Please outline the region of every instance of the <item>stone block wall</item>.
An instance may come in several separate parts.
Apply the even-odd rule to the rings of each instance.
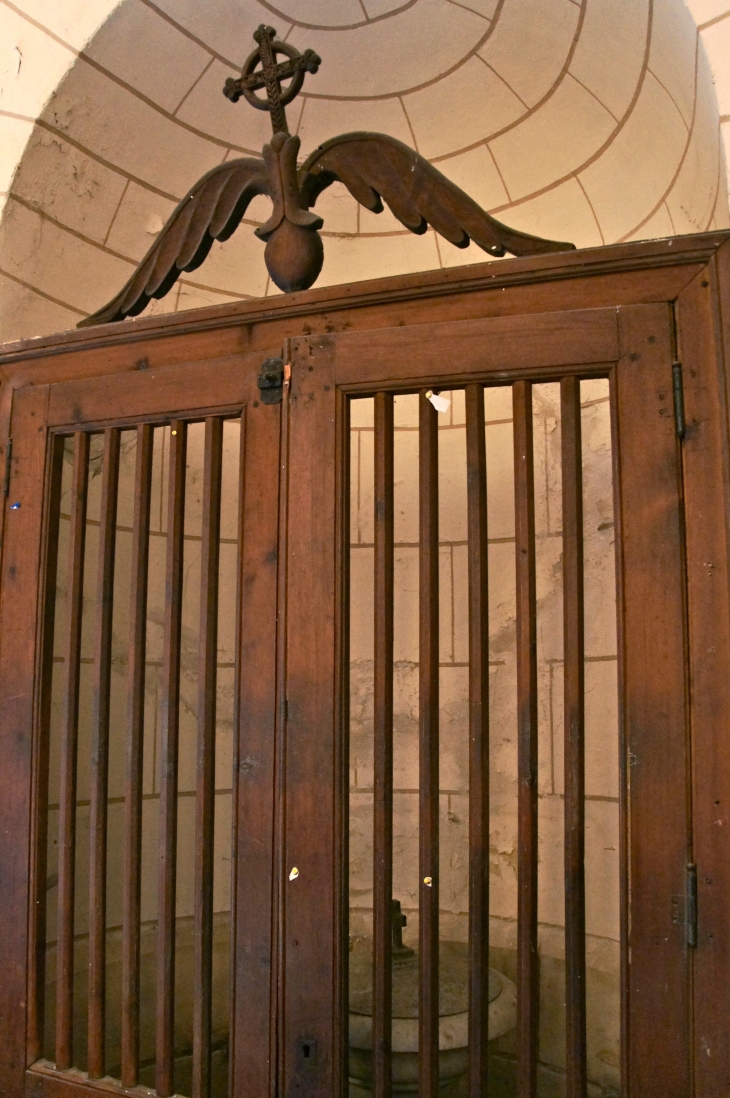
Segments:
[[[581,384],[584,457],[586,646],[586,810],[587,936],[590,1079],[608,1096],[619,1083],[619,915],[618,736],[614,531],[608,382],[598,379]],[[548,1077],[564,1068],[564,1015],[562,545],[559,385],[553,384],[534,388],[535,491],[537,554],[539,701],[539,927],[542,1008],[540,1054]],[[514,485],[511,388],[486,389],[486,423],[490,605],[490,934],[494,963],[510,976],[515,970],[517,891],[517,740],[515,637]],[[440,902],[442,939],[466,940],[468,932],[468,654],[466,443],[463,392],[451,392],[448,412],[439,415],[440,615]],[[395,539],[394,892],[409,920],[404,939],[415,945],[418,929],[418,396],[406,395],[395,399]],[[373,401],[353,402],[351,508],[351,703],[350,878],[351,934],[370,936],[372,925],[373,792]],[[499,1041],[499,1050],[507,1059],[515,1050],[510,1036]]]
[[[586,752],[589,1073],[596,1094],[610,1096],[619,1085],[619,859],[616,604],[609,406],[607,381],[583,382],[585,580],[586,581]],[[537,530],[538,658],[539,659],[539,937],[542,1003],[540,1048],[545,1096],[564,1067],[563,720],[562,720],[562,527],[561,527],[560,415],[558,385],[535,386],[535,505]],[[492,963],[515,976],[517,871],[514,477],[511,390],[507,386],[486,390],[490,570],[490,882]],[[441,934],[444,939],[466,940],[468,919],[468,659],[466,452],[463,392],[446,393],[452,403],[439,418],[440,470]],[[418,924],[418,396],[396,397],[395,482],[395,785],[394,891],[408,918],[405,941],[415,942]],[[371,400],[352,402],[351,550],[351,933],[369,936],[372,924],[373,425]],[[203,425],[190,426],[187,489],[179,779],[178,960],[181,971],[177,1044],[184,1058],[189,1036],[190,922],[194,906],[194,793]],[[237,551],[238,433],[233,423],[226,425],[216,737],[216,1017],[224,1025],[230,904],[235,559]],[[143,985],[151,991],[157,902],[157,835],[169,427],[155,431],[149,599],[143,818]],[[77,906],[78,1064],[84,1066],[83,1024],[88,917],[88,794],[102,437],[94,436],[90,471],[82,665],[82,718],[79,739]],[[123,433],[117,533],[109,787],[109,864],[118,864],[122,847],[132,510],[136,453],[133,431]],[[60,707],[64,664],[72,447],[65,453],[54,674],[48,865],[49,992],[55,980]],[[118,958],[121,925],[122,874],[109,874],[109,1055],[118,1046]],[[501,1039],[494,1053],[508,1063],[515,1052],[511,1035]]]
[[[194,877],[200,557],[202,521],[204,423],[189,425],[187,447],[178,791],[177,940],[176,1047],[185,1050],[191,1043],[192,920],[195,898]],[[214,905],[216,921],[215,1010],[220,1030],[222,1014],[227,1014],[229,967],[223,960],[229,948],[233,749],[233,730],[240,431],[238,420],[224,423],[217,686]],[[122,432],[115,561],[109,773],[107,919],[108,982],[107,1037],[109,1064],[118,1052],[121,1003],[120,964],[123,874],[122,865],[126,755],[129,622],[136,449],[135,431]],[[151,995],[154,984],[157,887],[165,585],[170,427],[154,431],[146,659],[142,851],[142,985]],[[93,701],[94,644],[103,435],[91,439],[83,599],[81,689],[78,758],[75,924],[77,987],[76,992],[75,1063],[85,1064],[86,963],[88,924],[90,754]],[[46,1029],[47,1055],[53,1060],[53,995],[55,976],[61,728],[65,674],[64,640],[67,626],[69,539],[73,445],[69,438],[64,453],[55,634],[49,795],[47,979],[50,990]],[[153,1034],[152,1015],[145,1030]]]

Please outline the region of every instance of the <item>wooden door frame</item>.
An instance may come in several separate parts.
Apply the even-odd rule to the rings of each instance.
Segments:
[[[622,1080],[629,1098],[680,1098],[691,1093],[691,956],[685,919],[686,866],[691,859],[689,780],[689,735],[686,642],[686,601],[680,449],[672,400],[673,329],[669,305],[632,305],[619,309],[620,357],[611,381],[614,452],[615,529],[619,649],[619,711],[622,730],[621,771],[624,859],[622,878]],[[673,904],[682,899],[679,915]]]
[[[285,339],[349,329],[376,334],[380,329],[424,324],[430,321],[453,321],[668,302],[674,307],[677,355],[682,362],[687,430],[681,448],[685,508],[688,642],[689,718],[692,731],[694,856],[699,872],[699,942],[691,957],[695,993],[693,1070],[695,1098],[721,1098],[730,1082],[730,1039],[724,1021],[730,1008],[730,937],[726,926],[730,903],[730,867],[724,837],[730,801],[730,774],[725,727],[730,697],[730,567],[728,560],[730,504],[730,439],[726,366],[730,345],[730,233],[720,232],[646,242],[392,278],[134,321],[16,343],[0,349],[0,445],[6,460],[10,410],[28,400],[43,402],[43,388],[52,382],[148,371],[162,375],[170,368],[248,351],[259,360],[279,352]],[[23,1008],[26,996],[18,978],[27,899],[11,910],[2,902],[14,930],[0,945],[0,1024],[10,1076],[0,1082],[8,1097],[22,1094],[20,1054],[16,1055],[11,1021]],[[32,604],[17,592],[32,589],[38,565],[32,553],[13,560],[5,551],[4,526],[9,520],[27,523],[30,545],[39,528],[38,500],[11,514],[9,498],[3,510],[0,623],[26,620]],[[26,826],[29,789],[28,743],[4,736],[0,807],[0,836]],[[0,650],[2,727],[31,718],[32,700],[16,688],[21,638],[37,635],[27,627]],[[27,896],[23,867],[8,859],[8,843],[0,843],[0,883],[15,880],[18,894]],[[38,455],[16,448],[12,456],[13,476],[39,482]],[[32,397],[15,391],[32,387]]]
[[[49,386],[22,389],[15,398],[13,422],[20,428],[14,461],[13,500],[7,499],[5,504],[21,503],[10,513],[17,520],[9,546],[4,547],[0,600],[0,720],[3,731],[3,763],[0,780],[0,825],[3,841],[0,845],[0,885],[7,928],[0,945],[0,1024],[3,1036],[2,1088],[14,1096],[22,1094],[26,1060],[26,1018],[28,970],[30,966],[29,939],[31,872],[32,801],[34,772],[38,772],[36,748],[32,731],[36,723],[38,696],[36,673],[40,618],[40,573],[43,544],[44,493],[47,444],[45,426]]]
[[[18,388],[14,393],[12,423],[16,441],[5,511],[15,522],[5,550],[0,609],[0,666],[5,668],[0,691],[0,703],[7,748],[0,780],[4,785],[5,842],[0,843],[0,871],[12,930],[0,941],[0,1021],[3,1037],[0,1053],[0,1088],[6,1093],[71,1094],[80,1086],[97,1091],[108,1083],[86,1083],[78,1071],[57,1073],[38,1061],[37,1018],[26,1027],[26,1004],[33,1005],[32,983],[36,969],[37,905],[33,899],[46,885],[34,877],[39,859],[18,853],[37,850],[46,842],[39,793],[47,767],[47,752],[40,742],[49,700],[42,669],[48,666],[47,642],[53,628],[43,609],[47,554],[53,558],[53,546],[45,545],[49,491],[45,482],[59,463],[47,459],[60,434],[97,430],[110,422],[120,426],[213,414],[242,417],[239,537],[241,564],[238,593],[234,763],[234,895],[241,897],[231,938],[238,940],[232,995],[232,1016],[239,1019],[234,1034],[254,1033],[261,1054],[255,1064],[248,1040],[232,1042],[231,1061],[240,1065],[240,1093],[258,1096],[271,1088],[275,1020],[269,1007],[274,965],[271,869],[274,826],[273,809],[277,621],[278,527],[277,503],[280,477],[281,405],[264,405],[257,386],[259,356],[237,354],[198,363],[171,365],[162,377],[150,371]]]
[[[347,809],[345,744],[347,616],[345,563],[349,517],[342,486],[347,483],[348,396],[439,387],[448,390],[468,382],[505,384],[528,375],[542,382],[576,371],[581,377],[609,376],[613,393],[617,524],[628,539],[616,550],[626,598],[621,612],[629,662],[625,664],[623,757],[637,762],[631,804],[642,825],[624,829],[623,965],[624,1078],[634,1098],[684,1098],[689,1088],[689,977],[684,925],[671,925],[671,896],[683,893],[689,834],[682,797],[686,784],[684,598],[679,457],[671,399],[672,321],[669,305],[660,304],[452,322],[305,337],[292,341],[292,382],[289,429],[292,452],[309,456],[290,476],[288,622],[288,749],[287,817],[294,821],[286,840],[290,862],[301,867],[296,889],[286,893],[285,971],[287,988],[282,1023],[285,1052],[281,1070],[285,1089],[338,1094],[346,1069],[346,1012],[334,962],[345,963],[347,935],[344,896]],[[307,1024],[325,1052],[318,1076],[299,1073],[293,1046]],[[651,623],[660,641],[653,649],[644,627],[646,591],[655,594],[658,574],[665,575],[669,598],[655,599]],[[658,1038],[656,987],[672,989],[662,1012],[677,1040],[650,1048]],[[661,759],[647,760],[643,737],[647,724],[663,744]],[[332,772],[332,786],[313,803],[314,778]],[[313,859],[306,832],[329,835]],[[653,877],[631,870],[654,855]],[[629,923],[629,889],[640,917]],[[295,948],[300,933],[310,944],[305,956]],[[660,806],[651,841],[647,841],[654,805]],[[651,902],[657,891],[667,897],[662,910]],[[660,674],[652,654],[664,651]],[[642,441],[647,432],[651,443],[642,456]],[[302,571],[311,578],[306,586],[297,581]],[[316,746],[307,734],[317,724]],[[634,474],[620,477],[621,462]],[[657,848],[657,826],[666,833]]]
[[[730,1033],[726,1022],[730,1012],[730,863],[726,830],[730,823],[730,741],[727,716],[730,711],[730,441],[728,410],[728,364],[730,360],[730,250],[726,244],[679,294],[674,306],[678,360],[682,362],[686,430],[681,449],[684,488],[688,638],[689,716],[692,755],[693,859],[697,866],[698,943],[692,954],[694,990],[693,1003],[694,1082],[696,1098],[722,1098],[730,1086]]]

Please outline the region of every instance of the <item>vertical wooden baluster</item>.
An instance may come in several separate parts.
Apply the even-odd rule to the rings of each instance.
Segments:
[[[580,381],[575,376],[561,379],[563,579],[564,648],[564,781],[566,964],[566,1030],[567,1098],[585,1098],[587,1090],[586,1065],[585,857],[584,662],[583,519]]]
[[[527,381],[518,381],[513,387],[515,479],[516,585],[517,625],[518,758],[518,1010],[517,1037],[518,1046],[517,1098],[535,1098],[538,1048],[539,976],[537,944],[537,859],[538,855],[537,806],[537,683],[536,587],[532,384]]]
[[[230,895],[231,899],[229,957],[230,989],[230,1018],[231,1030],[229,1046],[228,1085],[228,1096],[234,1095],[236,1075],[236,1052],[238,1041],[235,1036],[239,999],[236,994],[237,952],[237,922],[236,913],[239,818],[240,758],[241,699],[240,695],[242,634],[244,617],[243,612],[243,550],[246,474],[247,411],[244,407],[239,421],[240,429],[238,452],[238,507],[236,577],[236,610],[233,703],[233,755],[231,853]]]
[[[123,859],[123,896],[121,1078],[123,1087],[137,1086],[139,1060],[140,942],[143,747],[150,513],[153,443],[153,428],[148,424],[138,425],[136,437],[135,499],[132,536],[131,595],[128,653],[128,695]]]
[[[73,1004],[76,802],[81,641],[88,477],[89,435],[78,431],[74,437],[74,466],[72,486],[69,559],[68,624],[64,656],[66,676],[61,744],[60,777],[58,917],[57,949],[56,1065],[61,1071],[71,1067],[73,1058]]]
[[[104,454],[103,458],[94,643],[95,667],[92,722],[89,829],[90,841],[89,896],[88,1048],[88,1074],[90,1079],[99,1079],[105,1074],[106,905],[106,877],[108,777],[114,569],[120,446],[120,430],[109,427],[104,433]]]
[[[422,1098],[436,1098],[439,1085],[439,582],[438,495],[438,419],[436,410],[422,393],[419,398],[419,577],[419,867],[420,879],[419,944],[420,977],[419,1000],[419,1092]]]
[[[159,1098],[169,1098],[174,1088],[175,944],[179,714],[179,686],[180,670],[187,426],[184,422],[174,420],[171,424],[167,524],[167,547],[165,609],[165,634],[162,676],[162,722],[159,811],[159,865],[158,888],[156,1045],[156,1090]]]
[[[626,576],[623,550],[624,538],[624,519],[621,503],[620,487],[622,483],[621,452],[618,444],[619,434],[619,397],[616,371],[612,370],[609,376],[609,392],[612,494],[614,513],[615,574],[616,578],[617,636],[618,766],[619,890],[620,914],[619,918],[620,962],[619,976],[620,996],[620,1085],[627,1094],[631,1085],[631,1055],[633,1051],[630,1036],[631,979],[632,971],[630,952],[630,893],[631,889],[630,868],[629,791],[629,750],[630,730],[627,725],[626,692],[626,637],[625,606]]]
[[[274,816],[273,893],[275,960],[271,970],[270,1017],[269,1031],[271,1063],[275,1066],[270,1076],[270,1098],[279,1098],[281,1083],[286,1071],[285,1042],[279,1038],[285,1023],[286,995],[286,927],[287,907],[284,886],[286,875],[287,799],[286,795],[288,715],[287,685],[288,681],[287,659],[288,651],[288,604],[290,439],[289,392],[287,387],[284,393],[279,424],[279,452],[277,568],[277,623],[275,649],[276,685],[275,689],[276,707],[274,742]],[[285,358],[289,359],[288,342],[285,346]]]
[[[193,1098],[209,1098],[211,1063],[213,909],[216,706],[221,494],[223,422],[218,416],[206,419],[205,432],[200,604],[196,805],[194,976],[193,1061]]]
[[[465,393],[466,415],[468,535],[469,647],[469,1025],[469,1098],[484,1098],[488,1081],[488,1041],[489,899],[489,653],[487,497],[484,392],[480,385],[469,385]]]
[[[341,905],[335,946],[340,976],[335,985],[335,1053],[334,1092],[344,1094],[348,1088],[349,1060],[349,932],[350,904],[349,881],[350,845],[349,836],[350,760],[350,666],[351,528],[351,483],[352,473],[351,450],[351,401],[341,390],[338,395],[337,450],[340,455],[336,468],[338,498],[342,501],[336,551],[338,634],[337,736],[336,741],[336,772],[339,776],[339,794],[336,804],[336,832],[339,836],[336,867],[337,887]]]
[[[394,472],[394,401],[391,393],[378,393],[375,397],[375,619],[374,718],[374,957],[373,1052],[374,1098],[391,1098],[392,915],[393,767],[393,609],[394,587],[394,514],[393,498]]]
[[[32,1063],[42,1056],[44,1043],[46,944],[49,770],[53,676],[54,634],[57,593],[58,555],[64,443],[63,435],[53,435],[50,440],[49,453],[50,465],[45,504],[45,532],[40,703],[37,734],[34,801],[35,815],[33,843],[31,933],[29,948],[28,1055],[28,1062]]]

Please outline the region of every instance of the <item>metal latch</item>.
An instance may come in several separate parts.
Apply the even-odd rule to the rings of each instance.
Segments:
[[[273,357],[265,360],[262,364],[257,381],[258,388],[261,392],[262,403],[269,405],[281,403],[285,378],[285,365],[282,358]]]

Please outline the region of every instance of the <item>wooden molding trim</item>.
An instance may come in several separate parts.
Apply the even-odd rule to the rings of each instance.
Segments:
[[[137,318],[116,323],[13,342],[0,347],[0,377],[4,366],[43,354],[49,356],[83,348],[96,348],[189,333],[305,316],[310,314],[492,290],[520,285],[675,266],[707,263],[730,238],[730,231],[715,232],[514,259],[508,259],[443,270],[413,273],[308,290],[272,298],[261,298],[173,314]]]

